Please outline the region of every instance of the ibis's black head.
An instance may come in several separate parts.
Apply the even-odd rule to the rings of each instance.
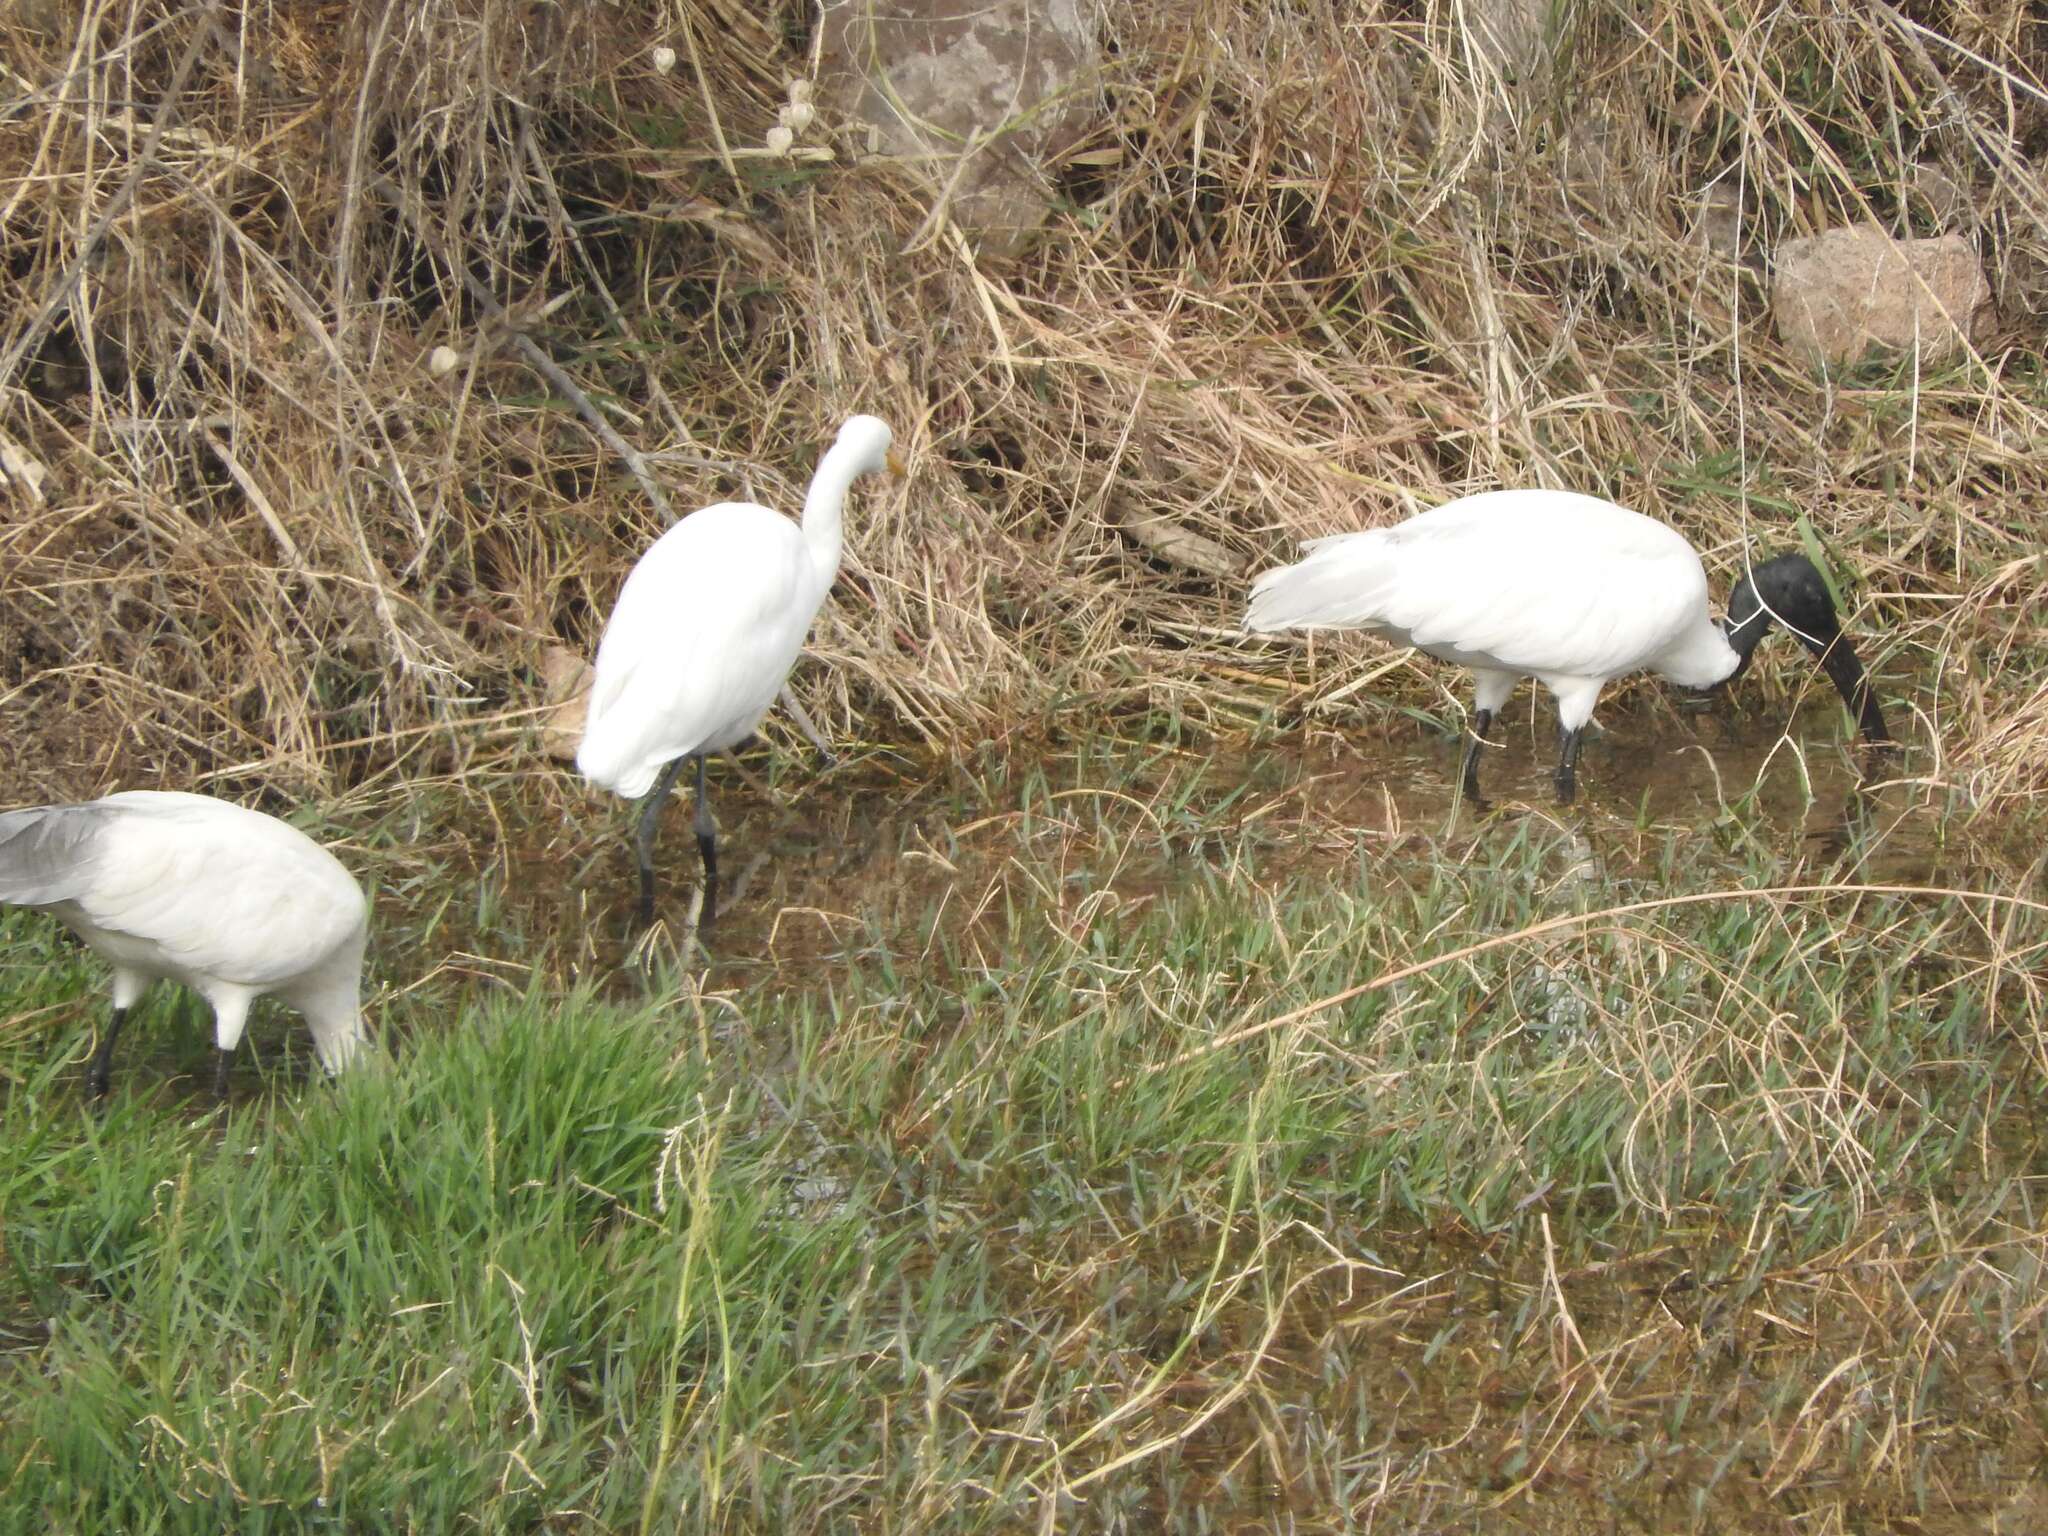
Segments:
[[[1866,742],[1891,741],[1875,696],[1853,647],[1841,627],[1824,579],[1811,561],[1800,555],[1783,555],[1756,566],[1738,580],[1729,595],[1725,634],[1741,661],[1732,677],[1741,675],[1762,635],[1775,623],[1791,631],[1816,657],[1858,722]]]

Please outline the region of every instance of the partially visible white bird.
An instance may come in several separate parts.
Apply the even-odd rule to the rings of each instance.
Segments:
[[[87,1082],[95,1097],[107,1093],[114,1044],[128,1012],[156,978],[174,980],[203,995],[215,1011],[215,1093],[225,1096],[229,1063],[256,997],[272,993],[305,1014],[322,1066],[339,1072],[367,1040],[361,1017],[360,982],[367,930],[367,906],[358,884],[324,847],[273,816],[198,794],[132,790],[81,804],[39,806],[0,814],[0,901],[47,911],[113,965],[113,1014],[89,1065]]]
[[[1726,628],[1710,619],[1705,571],[1690,543],[1665,524],[1598,498],[1562,491],[1523,489],[1466,496],[1388,528],[1311,540],[1300,562],[1265,572],[1255,580],[1244,626],[1254,632],[1359,627],[1474,671],[1475,731],[1463,762],[1463,791],[1479,804],[1478,759],[1490,725],[1520,677],[1533,676],[1552,692],[1559,708],[1560,750],[1555,782],[1560,803],[1573,800],[1580,737],[1603,686],[1614,677],[1646,668],[1691,689],[1709,689],[1738,677],[1773,620],[1788,629],[1817,657],[1871,743],[1890,741],[1878,704],[1816,567],[1801,555],[1783,555],[1746,571],[1729,593]]]
[[[652,925],[654,912],[653,846],[659,810],[685,762],[696,762],[696,834],[705,872],[701,922],[710,925],[716,914],[716,834],[705,787],[703,757],[738,745],[753,733],[784,685],[840,566],[843,506],[853,480],[872,471],[902,472],[889,426],[873,416],[857,415],[846,421],[815,471],[804,505],[801,527],[769,508],[750,503],[719,503],[677,521],[650,547],[628,575],[600,643],[577,767],[589,781],[628,799],[644,797],[635,842],[641,928]]]

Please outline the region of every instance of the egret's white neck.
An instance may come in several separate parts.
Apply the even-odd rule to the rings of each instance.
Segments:
[[[837,443],[821,459],[809,487],[802,514],[802,533],[823,587],[829,587],[839,568],[842,550],[844,504],[852,482],[864,469],[858,447]]]

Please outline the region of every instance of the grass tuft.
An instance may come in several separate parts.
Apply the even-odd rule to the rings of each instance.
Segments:
[[[542,955],[525,993],[445,977],[382,1005],[394,1058],[332,1084],[297,1079],[289,1051],[227,1109],[141,1082],[92,1112],[63,1025],[2,1032],[6,1366],[0,1378],[0,1501],[73,1527],[172,1530],[404,1520],[412,1528],[814,1528],[843,1520],[955,1532],[1034,1521],[1199,1529],[1204,1514],[1355,1525],[1416,1517],[1707,1522],[1824,1509],[1863,1523],[1996,1514],[2047,1448],[2031,1395],[2046,1234],[2038,1210],[2047,908],[2006,885],[1845,879],[1881,847],[1791,859],[1756,805],[1733,852],[1703,864],[1690,826],[1559,828],[1529,817],[1476,844],[1401,835],[1401,854],[1300,856],[1317,838],[1298,782],[1135,753],[1107,784],[1100,742],[1079,745],[1070,766],[948,785],[885,835],[934,872],[818,938],[788,925],[833,897],[735,909],[713,955],[636,997],[560,980],[580,951]],[[50,1019],[73,969],[0,971],[7,1017]]]

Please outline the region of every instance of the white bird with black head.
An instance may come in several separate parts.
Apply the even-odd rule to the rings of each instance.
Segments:
[[[1773,622],[1790,630],[1818,659],[1870,743],[1890,741],[1881,710],[1818,569],[1802,555],[1783,555],[1747,570],[1730,591],[1725,626],[1711,619],[1705,568],[1686,539],[1661,522],[1593,496],[1525,488],[1464,497],[1390,527],[1309,541],[1299,562],[1264,572],[1254,583],[1244,627],[1256,632],[1359,628],[1472,670],[1475,682],[1474,733],[1463,762],[1463,791],[1481,805],[1477,762],[1491,723],[1521,676],[1536,677],[1556,698],[1561,740],[1554,785],[1561,804],[1573,801],[1581,734],[1608,680],[1647,669],[1685,687],[1710,690],[1738,678]]]
[[[96,1098],[108,1091],[113,1048],[128,1012],[156,979],[173,980],[205,996],[215,1014],[215,1093],[225,1096],[229,1063],[256,997],[273,994],[306,1016],[320,1062],[332,1073],[349,1064],[367,1039],[359,1003],[368,907],[357,883],[327,849],[275,817],[202,795],[132,790],[81,804],[48,805],[0,813],[0,901],[46,911],[113,966],[113,1010],[88,1069],[87,1084]]]
[[[815,469],[799,525],[763,505],[721,502],[684,517],[652,544],[628,575],[602,637],[577,766],[586,779],[627,799],[642,799],[635,844],[640,928],[651,926],[654,914],[653,846],[660,808],[685,763],[696,764],[696,838],[705,871],[701,924],[714,921],[717,895],[716,830],[705,789],[704,756],[737,746],[751,736],[782,690],[840,566],[844,502],[855,479],[872,472],[902,473],[889,426],[873,416],[849,417]]]

